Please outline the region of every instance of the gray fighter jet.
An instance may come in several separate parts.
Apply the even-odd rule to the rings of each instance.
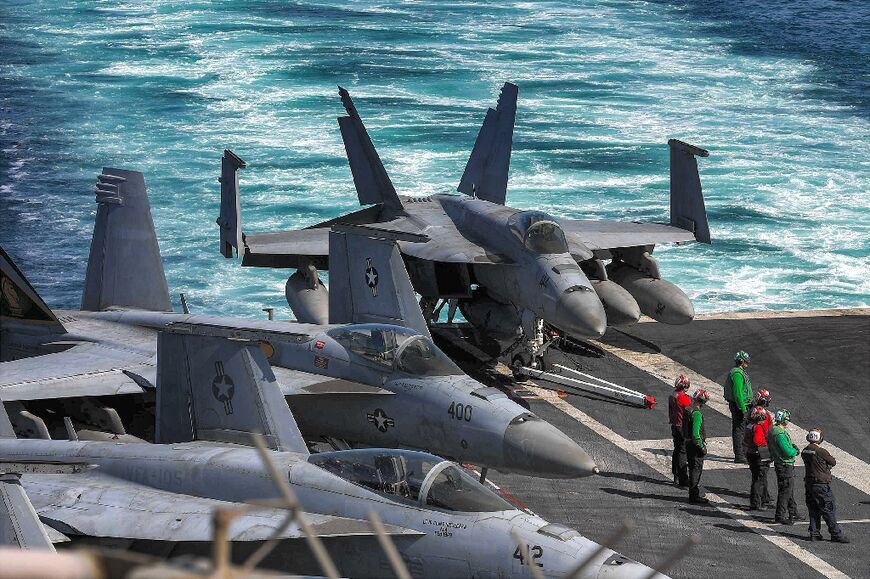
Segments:
[[[653,570],[594,543],[573,530],[516,509],[457,465],[427,453],[376,448],[310,454],[283,397],[282,391],[259,342],[191,334],[179,326],[162,331],[158,339],[156,444],[110,441],[12,440],[5,411],[0,408],[0,471],[20,474],[20,485],[43,524],[73,540],[118,543],[134,550],[200,554],[210,537],[210,512],[240,502],[266,504],[281,498],[268,468],[249,445],[251,432],[262,433],[272,462],[286,477],[310,521],[343,576],[377,577],[390,575],[390,567],[363,520],[371,509],[379,515],[412,574],[417,577],[533,577],[532,567],[548,577],[563,577],[586,558],[591,558],[582,577],[647,577]],[[300,573],[318,573],[318,569],[301,540],[298,526],[283,527],[281,511],[268,508],[239,517],[230,526],[235,556],[245,555],[274,535],[283,542],[261,566]],[[46,471],[78,465],[83,472],[55,474]]]
[[[532,365],[544,347],[541,320],[575,338],[598,338],[608,326],[635,323],[642,312],[659,321],[674,324],[688,323],[695,314],[690,300],[678,287],[662,278],[652,252],[656,244],[692,241],[711,242],[695,155],[708,156],[707,151],[676,140],[669,141],[671,156],[671,212],[669,224],[561,219],[539,211],[521,211],[505,205],[518,88],[506,82],[495,110],[489,108],[457,190],[466,195],[441,194],[424,197],[398,195],[346,90],[338,88],[347,115],[338,119],[360,204],[366,208],[301,230],[242,235],[237,171],[247,165],[229,150],[223,157],[221,214],[219,219],[222,255],[232,258],[234,248],[246,266],[298,268],[287,282],[287,299],[299,321],[340,322],[328,308],[328,298],[315,270],[335,267],[329,262],[329,230],[340,224],[364,225],[377,230],[416,235],[414,240],[399,239],[398,244],[427,322],[437,320],[446,299],[450,304],[450,320],[457,306],[467,321],[494,339],[526,345],[518,363]]]
[[[332,233],[333,262],[354,270],[344,285],[336,275],[332,295],[335,308],[353,325],[313,325],[173,313],[141,172],[105,168],[97,185],[98,209],[81,310],[53,312],[0,247],[0,338],[3,344],[0,368],[0,392],[19,431],[29,437],[48,438],[68,435],[62,417],[71,417],[80,439],[108,437],[99,431],[109,430],[114,437],[152,438],[153,419],[143,415],[142,402],[154,399],[157,331],[170,326],[193,334],[257,340],[273,365],[287,401],[298,414],[304,434],[311,441],[329,440],[339,447],[355,444],[423,449],[476,465],[543,477],[570,478],[597,473],[594,462],[574,441],[500,392],[468,377],[434,345],[428,336],[394,241],[368,237],[352,230]],[[422,332],[396,324],[421,326]],[[404,310],[417,315],[406,321]]]

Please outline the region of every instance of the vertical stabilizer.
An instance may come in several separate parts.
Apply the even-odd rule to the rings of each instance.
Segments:
[[[0,439],[13,439],[17,438],[5,407],[4,403],[0,399]]]
[[[165,443],[201,440],[251,445],[250,432],[263,433],[269,447],[275,450],[308,453],[307,448],[268,361],[256,343],[219,337],[192,335],[170,329],[159,334],[158,345],[156,442]]]
[[[670,148],[670,225],[693,232],[697,241],[710,244],[711,240],[704,199],[697,165],[696,156],[709,157],[709,151],[675,139],[670,139],[668,143]]]
[[[358,196],[361,205],[374,204],[381,204],[392,209],[401,210],[403,206],[355,107],[347,90],[339,86],[339,93],[348,116],[339,117],[338,121]]]
[[[64,327],[2,247],[0,247],[0,320],[13,320],[19,323],[23,323],[30,327],[36,325],[42,326],[48,331],[56,333],[65,333]]]
[[[330,232],[329,243],[330,282],[329,305],[329,323],[390,323],[414,329],[428,336],[429,332],[418,303],[405,266],[396,244],[398,240],[414,242],[426,240],[425,236],[376,230],[372,228],[356,228],[352,226],[337,226]]]
[[[219,179],[221,186],[221,195],[220,214],[217,220],[220,230],[220,249],[222,254],[226,259],[234,256],[233,248],[237,256],[242,242],[238,170],[246,168],[246,163],[229,149],[224,152],[221,162],[221,175]]]
[[[104,168],[97,181],[95,192],[98,207],[88,263],[82,302],[82,310],[100,311],[113,306],[154,311],[171,311],[172,307],[151,213],[143,173],[113,168]]]
[[[518,87],[511,83],[504,83],[496,109],[488,109],[484,122],[481,128],[457,190],[472,196],[502,205],[505,203],[517,103]]]

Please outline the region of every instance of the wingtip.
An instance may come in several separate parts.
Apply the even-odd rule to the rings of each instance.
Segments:
[[[709,151],[681,140],[673,138],[668,140],[668,145],[674,148],[682,149],[694,155],[702,157],[709,157]]]
[[[359,116],[356,110],[348,90],[343,87],[339,85],[338,87],[341,100],[344,107],[347,113],[352,117],[358,117]]]

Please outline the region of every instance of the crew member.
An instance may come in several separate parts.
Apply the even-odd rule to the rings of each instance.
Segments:
[[[752,476],[750,491],[750,505],[749,510],[763,510],[771,507],[771,500],[768,489],[768,473],[771,460],[767,444],[767,435],[773,423],[773,418],[763,405],[755,405],[750,414],[750,420],[745,429],[744,447]]]
[[[700,495],[699,483],[703,469],[704,457],[707,453],[705,430],[703,419],[702,409],[709,399],[709,393],[703,389],[697,389],[692,396],[692,402],[684,411],[683,423],[688,465],[689,487],[689,502],[705,504],[710,501]]]
[[[794,461],[799,451],[792,441],[786,429],[787,424],[790,420],[790,412],[785,409],[779,409],[775,414],[773,427],[768,434],[768,446],[777,477],[778,492],[775,517],[775,522],[790,525],[800,518],[793,495],[794,477]]]
[[[728,380],[724,390],[724,395],[729,404],[732,420],[732,444],[734,456],[734,462],[745,463],[746,459],[743,447],[744,426],[748,417],[749,405],[752,399],[751,383],[746,373],[750,360],[749,354],[741,350],[735,354],[735,365],[729,373]]]
[[[686,440],[683,434],[683,424],[684,410],[692,403],[691,399],[686,393],[690,387],[690,382],[688,378],[681,374],[675,380],[673,393],[669,396],[668,405],[668,413],[674,447],[672,455],[672,471],[674,484],[682,489],[688,486],[688,472],[686,450]]]
[[[851,542],[844,535],[836,517],[836,503],[830,485],[832,479],[831,468],[836,465],[836,460],[828,451],[820,446],[824,440],[823,433],[819,427],[815,427],[808,432],[806,438],[809,444],[801,451],[801,456],[806,466],[805,479],[806,492],[805,496],[809,521],[809,537],[811,541],[822,540],[821,529],[821,517],[825,520],[833,542],[846,543]]]

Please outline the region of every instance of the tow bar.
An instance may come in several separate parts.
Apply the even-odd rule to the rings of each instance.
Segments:
[[[544,388],[552,390],[560,390],[570,393],[591,393],[618,400],[643,408],[653,409],[657,403],[654,397],[564,366],[559,364],[553,364],[549,371],[536,369],[525,366],[514,367],[514,371],[543,382],[539,385]],[[557,384],[558,388],[546,383]]]

